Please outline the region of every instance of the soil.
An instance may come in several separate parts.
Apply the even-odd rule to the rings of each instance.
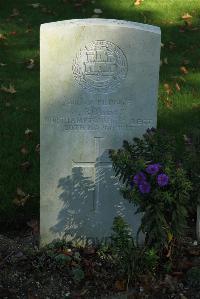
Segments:
[[[83,249],[72,247],[66,255],[73,256],[77,255],[85,274],[84,279],[80,281],[76,281],[72,276],[68,265],[58,265],[47,253],[46,249],[39,250],[37,239],[32,230],[16,232],[0,235],[0,298],[9,299],[73,299],[113,298],[124,299],[134,299],[138,298],[163,299],[167,298],[194,299],[200,298],[200,284],[192,285],[186,280],[187,271],[193,267],[200,267],[200,246],[190,237],[185,238],[183,244],[183,249],[177,259],[176,268],[170,273],[159,279],[142,276],[134,289],[125,292],[124,281],[121,279],[116,266],[110,262],[101,260],[97,254],[96,248],[91,247]],[[70,264],[74,267],[78,266],[79,260],[73,260]]]

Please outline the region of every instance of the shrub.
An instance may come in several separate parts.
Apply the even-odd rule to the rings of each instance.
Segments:
[[[145,234],[145,243],[150,249],[152,247],[161,252],[165,251],[167,255],[171,254],[174,241],[179,239],[186,226],[187,209],[191,188],[191,184],[186,175],[185,171],[176,160],[175,145],[175,139],[171,136],[165,134],[161,131],[151,129],[146,132],[142,138],[134,138],[132,144],[124,140],[123,148],[117,151],[111,150],[110,154],[116,174],[124,184],[121,190],[124,198],[138,207],[136,213],[141,213],[141,224],[137,234],[141,231]]]

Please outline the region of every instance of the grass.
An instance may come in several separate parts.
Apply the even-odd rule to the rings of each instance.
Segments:
[[[80,0],[41,0],[39,5],[32,6],[33,0],[5,0],[0,2],[0,85],[8,88],[11,83],[17,92],[13,94],[1,90],[0,94],[0,220],[4,225],[9,224],[23,223],[29,219],[39,214],[39,157],[36,147],[39,143],[39,30],[40,24],[55,21],[76,18],[92,17],[94,8],[101,8],[103,12],[100,17],[123,19],[156,25],[161,27],[163,45],[161,55],[163,63],[160,70],[160,77],[158,115],[158,126],[166,129],[177,136],[178,144],[182,136],[200,127],[200,75],[200,0],[144,0],[140,6],[135,6],[133,0],[100,0],[96,1]],[[25,205],[16,205],[12,202],[16,197],[17,188],[30,195]],[[186,26],[182,17],[187,13],[191,15],[190,24]],[[33,69],[27,68],[31,59],[35,60]],[[26,169],[21,163],[30,162],[30,168]],[[25,134],[27,128],[33,131],[30,137]],[[180,68],[184,66],[189,73],[185,74]],[[25,152],[21,148],[26,148]]]

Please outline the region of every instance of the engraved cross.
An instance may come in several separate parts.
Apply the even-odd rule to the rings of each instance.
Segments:
[[[73,161],[72,159],[72,167],[74,168],[79,167],[83,168],[88,167],[93,169],[93,179],[94,183],[93,198],[93,210],[97,211],[100,203],[100,183],[102,180],[102,173],[101,169],[110,168],[112,168],[112,163],[108,161],[101,161],[100,158],[100,144],[101,140],[105,137],[94,137],[94,143],[95,157],[94,161]]]

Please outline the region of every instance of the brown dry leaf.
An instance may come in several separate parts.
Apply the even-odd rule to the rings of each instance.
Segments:
[[[176,82],[175,86],[177,91],[180,91],[181,90],[180,85]]]
[[[26,67],[28,69],[33,69],[35,65],[34,62],[34,60],[33,59],[29,59],[28,63]]]
[[[14,94],[16,93],[16,91],[13,85],[11,83],[8,88],[4,86],[1,86],[1,90],[7,93]]]
[[[0,40],[4,40],[7,39],[5,35],[4,34],[0,34]]]
[[[32,136],[33,131],[27,128],[25,131],[25,135],[28,136]]]
[[[27,155],[29,152],[25,145],[23,145],[20,150],[23,155]]]
[[[10,17],[14,17],[19,15],[20,14],[18,10],[15,8],[13,8],[12,15],[11,13]]]
[[[172,94],[172,90],[169,84],[167,83],[165,83],[164,86],[164,88],[166,92],[168,95],[171,94]]]
[[[167,100],[166,98],[164,101],[165,106],[169,109],[172,109],[172,105],[173,107],[172,102],[167,96]]]
[[[137,6],[141,5],[142,1],[143,0],[135,0],[134,5]]]
[[[193,17],[188,13],[187,13],[183,15],[182,18],[184,20],[189,20]]]
[[[125,291],[126,289],[126,284],[125,280],[118,280],[115,282],[115,286],[116,290],[121,291]]]
[[[180,69],[181,73],[185,75],[186,74],[188,74],[188,71],[186,67],[184,66],[180,67]]]
[[[28,194],[26,195],[24,191],[23,191],[19,188],[17,188],[15,200],[14,198],[13,202],[15,205],[23,207],[27,201],[30,197],[30,195]]]

